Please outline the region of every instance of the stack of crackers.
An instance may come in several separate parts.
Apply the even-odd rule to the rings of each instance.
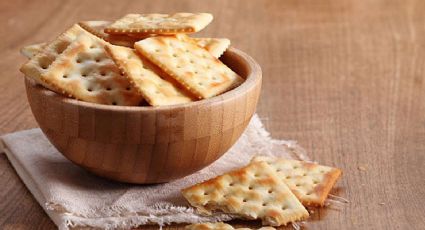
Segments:
[[[310,215],[305,207],[320,207],[324,205],[330,191],[342,173],[339,169],[308,162],[263,156],[255,156],[247,166],[182,190],[182,194],[188,201],[193,206],[202,214],[209,215],[216,211],[232,214],[244,219],[261,219],[264,225],[275,226],[287,225],[289,223],[307,219]],[[219,223],[202,223],[187,226],[187,229],[233,229],[230,225]]]
[[[79,100],[101,104],[114,105],[134,106],[141,105],[145,102],[153,106],[172,105],[184,103],[216,96],[234,88],[242,83],[243,79],[218,59],[230,45],[230,40],[222,38],[191,38],[188,34],[200,31],[212,21],[213,15],[206,13],[177,13],[172,15],[164,14],[129,14],[114,22],[106,21],[85,21],[74,25],[50,43],[31,45],[23,48],[21,52],[30,59],[20,70],[28,77],[32,79],[37,83],[51,90]]]

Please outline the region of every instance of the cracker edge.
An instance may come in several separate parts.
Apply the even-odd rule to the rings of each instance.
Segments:
[[[126,28],[128,29],[118,28],[114,27],[114,25],[117,21],[121,20],[130,14],[127,14],[115,21],[110,25],[104,29],[104,32],[110,34],[122,35],[126,34],[143,35],[153,34],[166,35],[172,35],[182,33],[193,33],[198,32],[202,30],[208,26],[213,20],[214,18],[212,14],[208,13],[191,13],[194,14],[204,14],[208,17],[210,17],[205,20],[207,21],[205,25],[200,28],[196,28],[196,26],[192,26],[180,29],[146,29]],[[168,16],[172,16],[178,13],[185,13],[183,12],[178,12],[171,15],[167,14]]]

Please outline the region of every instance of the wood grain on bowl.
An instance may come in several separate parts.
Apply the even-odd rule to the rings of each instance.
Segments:
[[[28,100],[32,111],[40,127],[50,141],[63,155],[76,164],[100,176],[123,182],[138,183],[156,183],[165,182],[188,175],[209,165],[225,153],[236,141],[245,129],[255,111],[261,88],[261,69],[255,61],[244,53],[234,48],[230,48],[224,55],[222,61],[245,79],[244,83],[235,89],[213,98],[179,105],[152,107],[146,106],[138,107],[102,105],[79,101],[62,96],[46,89],[26,78],[26,85]]]

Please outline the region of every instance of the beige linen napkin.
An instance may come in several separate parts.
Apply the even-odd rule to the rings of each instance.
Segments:
[[[147,224],[157,224],[162,225],[172,223],[191,223],[209,221],[223,221],[232,219],[234,217],[223,214],[218,214],[208,217],[200,215],[192,208],[188,204],[180,194],[181,189],[244,165],[248,163],[252,156],[259,153],[290,158],[303,158],[303,151],[295,142],[271,139],[268,132],[264,128],[259,118],[255,115],[244,133],[234,146],[222,157],[211,165],[204,169],[184,178],[167,183],[155,185],[133,185],[114,182],[93,175],[73,164],[61,155],[48,141],[39,128],[5,135],[0,138],[3,149],[18,174],[39,203],[54,222],[61,229],[66,229],[70,227],[83,226],[97,227],[106,229],[119,228],[129,228]]]

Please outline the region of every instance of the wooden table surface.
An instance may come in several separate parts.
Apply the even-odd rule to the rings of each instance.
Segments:
[[[175,12],[184,11],[195,12],[204,11],[213,13],[215,18],[212,24],[201,34],[205,36],[229,37],[234,46],[247,52],[259,62],[263,70],[263,89],[257,113],[264,119],[267,128],[275,138],[297,140],[307,151],[311,158],[325,164],[343,168],[344,174],[334,193],[350,200],[350,204],[339,210],[327,208],[317,211],[307,225],[309,229],[422,229],[425,224],[425,16],[425,1],[344,0],[336,1],[317,0],[221,1],[129,1],[53,1],[15,0],[0,2],[0,134],[37,127],[26,99],[22,76],[17,68],[26,60],[17,52],[23,45],[50,40],[75,22],[88,19],[113,20],[128,12]],[[18,177],[5,156],[0,154],[0,229],[55,229],[54,225],[36,202]],[[246,222],[237,222],[240,226],[253,224]]]

